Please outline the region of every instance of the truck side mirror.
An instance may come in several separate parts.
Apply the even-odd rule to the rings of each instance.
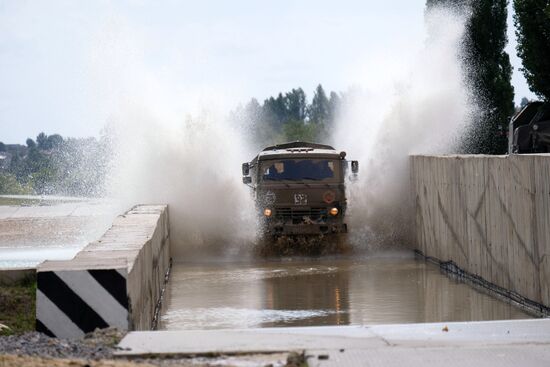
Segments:
[[[242,166],[242,175],[244,176],[248,176],[249,174],[250,168],[249,163],[243,163]]]
[[[244,176],[242,179],[244,184],[251,184],[252,182],[252,178],[249,176]]]
[[[359,162],[355,160],[351,161],[351,167],[352,173],[358,173],[359,169]]]

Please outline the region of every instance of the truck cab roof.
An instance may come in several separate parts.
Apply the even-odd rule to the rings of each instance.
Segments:
[[[271,146],[266,148],[261,152],[258,155],[254,160],[261,160],[285,158],[332,158],[343,159],[342,154],[334,149],[332,146],[320,144],[298,141]]]

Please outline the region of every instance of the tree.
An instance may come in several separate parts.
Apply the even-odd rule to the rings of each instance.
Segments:
[[[262,109],[262,115],[268,124],[273,127],[276,131],[280,131],[284,122],[288,120],[288,118],[285,103],[285,99],[280,92],[276,98],[270,97],[269,99],[265,100]]]
[[[319,84],[316,89],[312,100],[311,104],[308,109],[309,119],[311,123],[318,124],[325,124],[328,122],[330,115],[330,106],[329,101],[321,84]]]
[[[35,148],[36,146],[36,144],[34,140],[30,138],[29,137],[26,141],[26,144],[29,149]]]
[[[307,114],[307,99],[305,93],[301,87],[297,89],[293,89],[285,95],[285,106],[287,114],[287,121],[305,121]]]
[[[543,100],[550,101],[550,0],[513,0],[515,14],[514,17],[514,23],[516,27],[517,45],[517,54],[522,60],[523,68],[521,69],[531,90]]]
[[[521,100],[520,104],[520,108],[523,108],[529,104],[529,100],[525,97],[524,96]]]
[[[511,82],[512,69],[508,55],[504,50],[507,43],[506,31],[507,27],[507,8],[508,0],[427,0],[428,7],[439,5],[447,6],[457,9],[470,16],[467,22],[462,48],[462,62],[464,66],[467,81],[473,92],[473,96],[478,102],[483,112],[473,119],[471,128],[464,141],[463,150],[468,153],[499,154],[505,153],[507,149],[507,140],[506,133],[509,120],[514,112],[514,92]]]
[[[0,152],[4,152],[6,151],[6,147],[4,143],[2,142],[0,142]]]
[[[47,145],[49,149],[53,149],[58,148],[62,145],[64,141],[62,136],[58,134],[54,134],[47,137]]]
[[[45,150],[49,149],[48,137],[47,136],[44,132],[40,132],[42,133],[39,133],[36,139],[36,142],[39,150]]]
[[[298,121],[292,120],[287,123],[283,126],[284,137],[284,141],[316,141],[318,136],[318,125],[309,123],[305,123],[302,121]]]
[[[506,133],[510,118],[514,112],[514,92],[511,82],[512,69],[508,55],[504,50],[508,40],[506,35],[507,25],[507,0],[479,0],[472,2],[472,15],[467,28],[465,61],[471,66],[467,69],[468,79],[480,100],[484,112],[474,121],[473,134],[470,138],[472,142],[469,149],[471,153],[496,154],[507,153],[507,140]]]
[[[337,93],[333,92],[330,93],[329,106],[329,121],[331,125],[334,125],[341,107],[341,98]]]

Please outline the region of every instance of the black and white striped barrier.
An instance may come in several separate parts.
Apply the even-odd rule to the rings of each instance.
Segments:
[[[165,274],[170,268],[167,206],[136,206],[124,215],[117,218],[112,226],[100,240],[89,245],[72,260],[64,261],[48,261],[41,264],[37,269],[36,314],[36,330],[51,336],[73,338],[79,337],[98,328],[116,327],[122,330],[147,330],[154,326],[154,309],[159,301],[165,281]]]
[[[51,336],[79,337],[98,328],[113,326],[123,330],[128,329],[128,301],[126,285],[126,269],[109,269],[105,270],[59,271],[51,271],[39,272],[37,278],[37,305],[41,312],[36,321],[36,330]]]

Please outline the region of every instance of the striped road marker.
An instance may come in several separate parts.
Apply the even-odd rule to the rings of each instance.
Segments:
[[[98,270],[46,271],[37,273],[36,330],[53,337],[62,337],[77,338],[98,328],[115,327],[124,330],[128,329],[128,299],[126,285],[127,269],[104,269]]]

